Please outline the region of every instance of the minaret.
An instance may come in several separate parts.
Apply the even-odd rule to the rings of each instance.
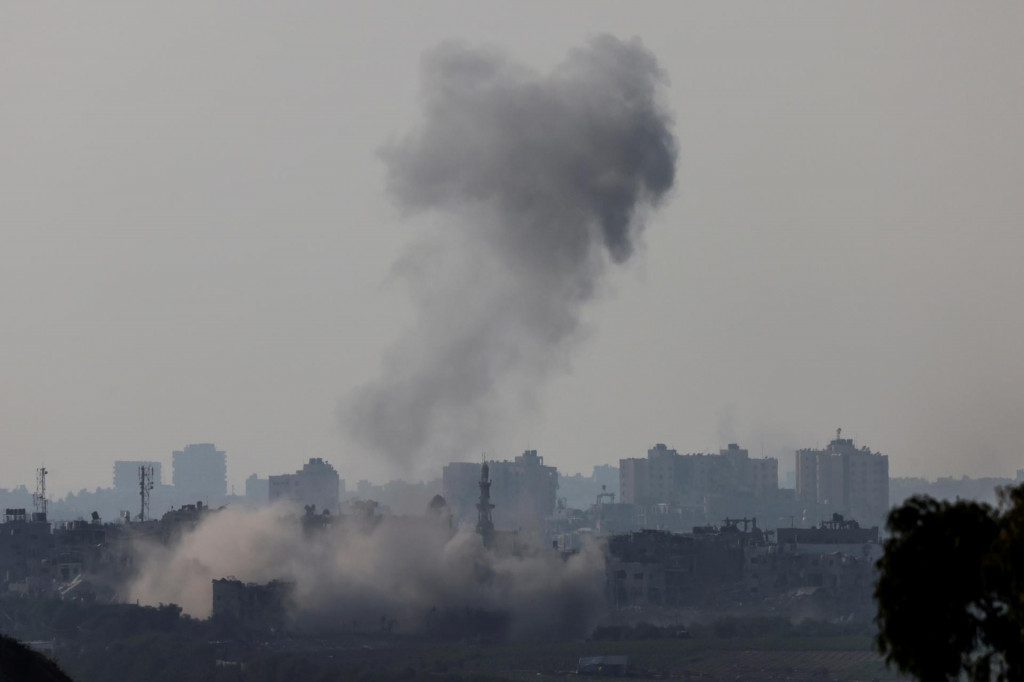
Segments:
[[[490,494],[489,467],[485,461],[481,468],[481,475],[479,483],[480,495],[478,504],[476,506],[478,510],[478,521],[476,529],[478,534],[482,537],[483,544],[486,548],[490,548],[493,541],[494,531],[494,527],[491,515],[491,510],[495,507],[490,502]]]

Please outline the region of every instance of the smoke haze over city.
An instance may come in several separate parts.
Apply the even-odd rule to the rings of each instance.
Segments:
[[[509,458],[524,447],[540,447],[570,472],[641,452],[659,440],[690,450],[715,450],[724,436],[788,463],[793,448],[826,441],[839,423],[860,440],[894,455],[893,473],[935,476],[962,474],[968,457],[977,474],[1013,475],[1023,369],[1018,349],[1024,334],[1018,308],[1021,199],[1014,187],[1024,158],[1017,126],[1024,103],[1010,66],[1019,62],[1018,9],[918,11],[926,5],[787,5],[778,11],[746,5],[659,6],[643,10],[605,3],[551,15],[525,3],[478,13],[459,3],[432,3],[431,8],[362,8],[357,13],[324,3],[240,12],[231,2],[213,8],[187,3],[121,9],[110,18],[83,8],[13,7],[0,28],[2,42],[18,59],[2,60],[3,211],[0,312],[7,321],[0,444],[10,480],[29,483],[45,459],[55,494],[108,484],[113,459],[164,459],[180,443],[214,441],[231,453],[231,484],[240,491],[245,475],[295,469],[310,456],[330,456],[351,479],[392,477],[392,459],[368,454],[382,439],[344,427],[351,397],[391,375],[433,292],[406,286],[421,260],[408,258],[440,232],[457,241],[497,210],[427,184],[412,194],[414,136],[439,123],[423,107],[445,60],[467,55],[541,83],[565,63],[566,52],[604,34],[640,40],[664,74],[664,109],[673,113],[680,161],[674,190],[650,216],[634,257],[589,282],[602,294],[573,309],[552,353],[536,353],[486,410],[503,415],[499,438],[468,433],[464,445]]]
[[[481,609],[510,614],[509,635],[526,639],[585,635],[596,622],[604,582],[604,559],[595,545],[564,562],[556,556],[498,556],[484,549],[475,533],[467,531],[453,535],[443,523],[408,524],[396,519],[383,519],[372,527],[353,517],[311,537],[295,531],[295,517],[283,504],[257,510],[228,510],[209,517],[171,546],[139,544],[140,576],[128,587],[127,600],[148,605],[176,603],[193,617],[209,618],[212,604],[211,580],[229,576],[257,584],[282,579],[295,584],[291,611],[300,625],[324,630],[377,629],[381,615],[396,621],[396,627],[406,631],[420,627],[431,612]]]
[[[463,0],[408,4],[198,2],[7,4],[0,34],[0,679],[94,682],[369,680],[681,679],[780,682],[1023,679],[1024,474],[1018,431],[1024,412],[1024,230],[1024,86],[1024,6],[928,2],[588,2],[478,4]]]

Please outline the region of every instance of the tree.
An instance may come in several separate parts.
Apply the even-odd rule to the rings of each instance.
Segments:
[[[886,523],[890,534],[878,565],[880,573],[875,592],[879,610],[877,644],[889,663],[924,682],[958,679],[962,674],[977,682],[990,682],[993,678],[1006,682],[1024,681],[1024,487],[1001,490],[999,507],[971,501],[948,502],[915,496],[891,512]]]
[[[57,664],[42,654],[31,649],[25,645],[5,635],[0,635],[0,680],[15,682],[72,682],[71,678],[66,675]]]

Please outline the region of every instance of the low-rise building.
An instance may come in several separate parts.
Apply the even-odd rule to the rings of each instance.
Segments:
[[[288,602],[294,589],[294,584],[275,580],[266,584],[246,583],[228,576],[228,578],[212,580],[212,618],[219,620],[227,620],[254,627],[280,629],[286,625]]]
[[[695,528],[693,533],[675,533],[651,530],[645,530],[609,538],[607,548],[608,557],[606,565],[607,580],[606,589],[610,605],[614,608],[641,606],[677,607],[697,604],[708,595],[712,587],[742,583],[744,572],[744,550],[751,545],[765,545],[765,535],[755,526],[744,531],[731,523],[721,528]]]
[[[52,578],[48,559],[54,554],[54,538],[46,515],[41,513],[28,513],[22,508],[5,509],[4,522],[0,527],[0,583],[5,583],[9,586],[14,583],[23,583],[30,579]]]

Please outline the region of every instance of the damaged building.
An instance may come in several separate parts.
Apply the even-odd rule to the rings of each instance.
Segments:
[[[294,589],[294,583],[275,580],[265,584],[245,583],[232,577],[212,580],[212,619],[226,621],[257,628],[280,630],[287,624],[288,604]]]
[[[754,524],[743,529],[730,520],[723,528],[697,528],[687,534],[653,530],[645,530],[609,538],[607,549],[607,594],[610,606],[617,608],[628,606],[654,606],[677,607],[697,604],[710,594],[712,588],[740,585],[743,581],[745,550],[749,545],[764,546],[767,542],[765,534]]]
[[[876,561],[881,552],[877,527],[865,528],[840,516],[813,529],[791,528],[768,532],[758,527],[755,519],[726,519],[723,526],[696,527],[690,534],[648,530],[610,537],[607,544],[606,593],[610,609],[676,609],[681,607],[714,608],[765,600],[766,608],[774,608],[796,595],[815,595],[843,608],[870,607]]]
[[[875,578],[875,563],[882,554],[878,527],[864,528],[857,521],[845,519],[841,514],[834,514],[831,521],[823,521],[819,526],[810,528],[780,528],[776,530],[777,542],[765,551],[748,552],[746,569],[748,590],[762,595],[782,592],[798,588],[820,588],[835,597],[861,602],[869,601]]]

